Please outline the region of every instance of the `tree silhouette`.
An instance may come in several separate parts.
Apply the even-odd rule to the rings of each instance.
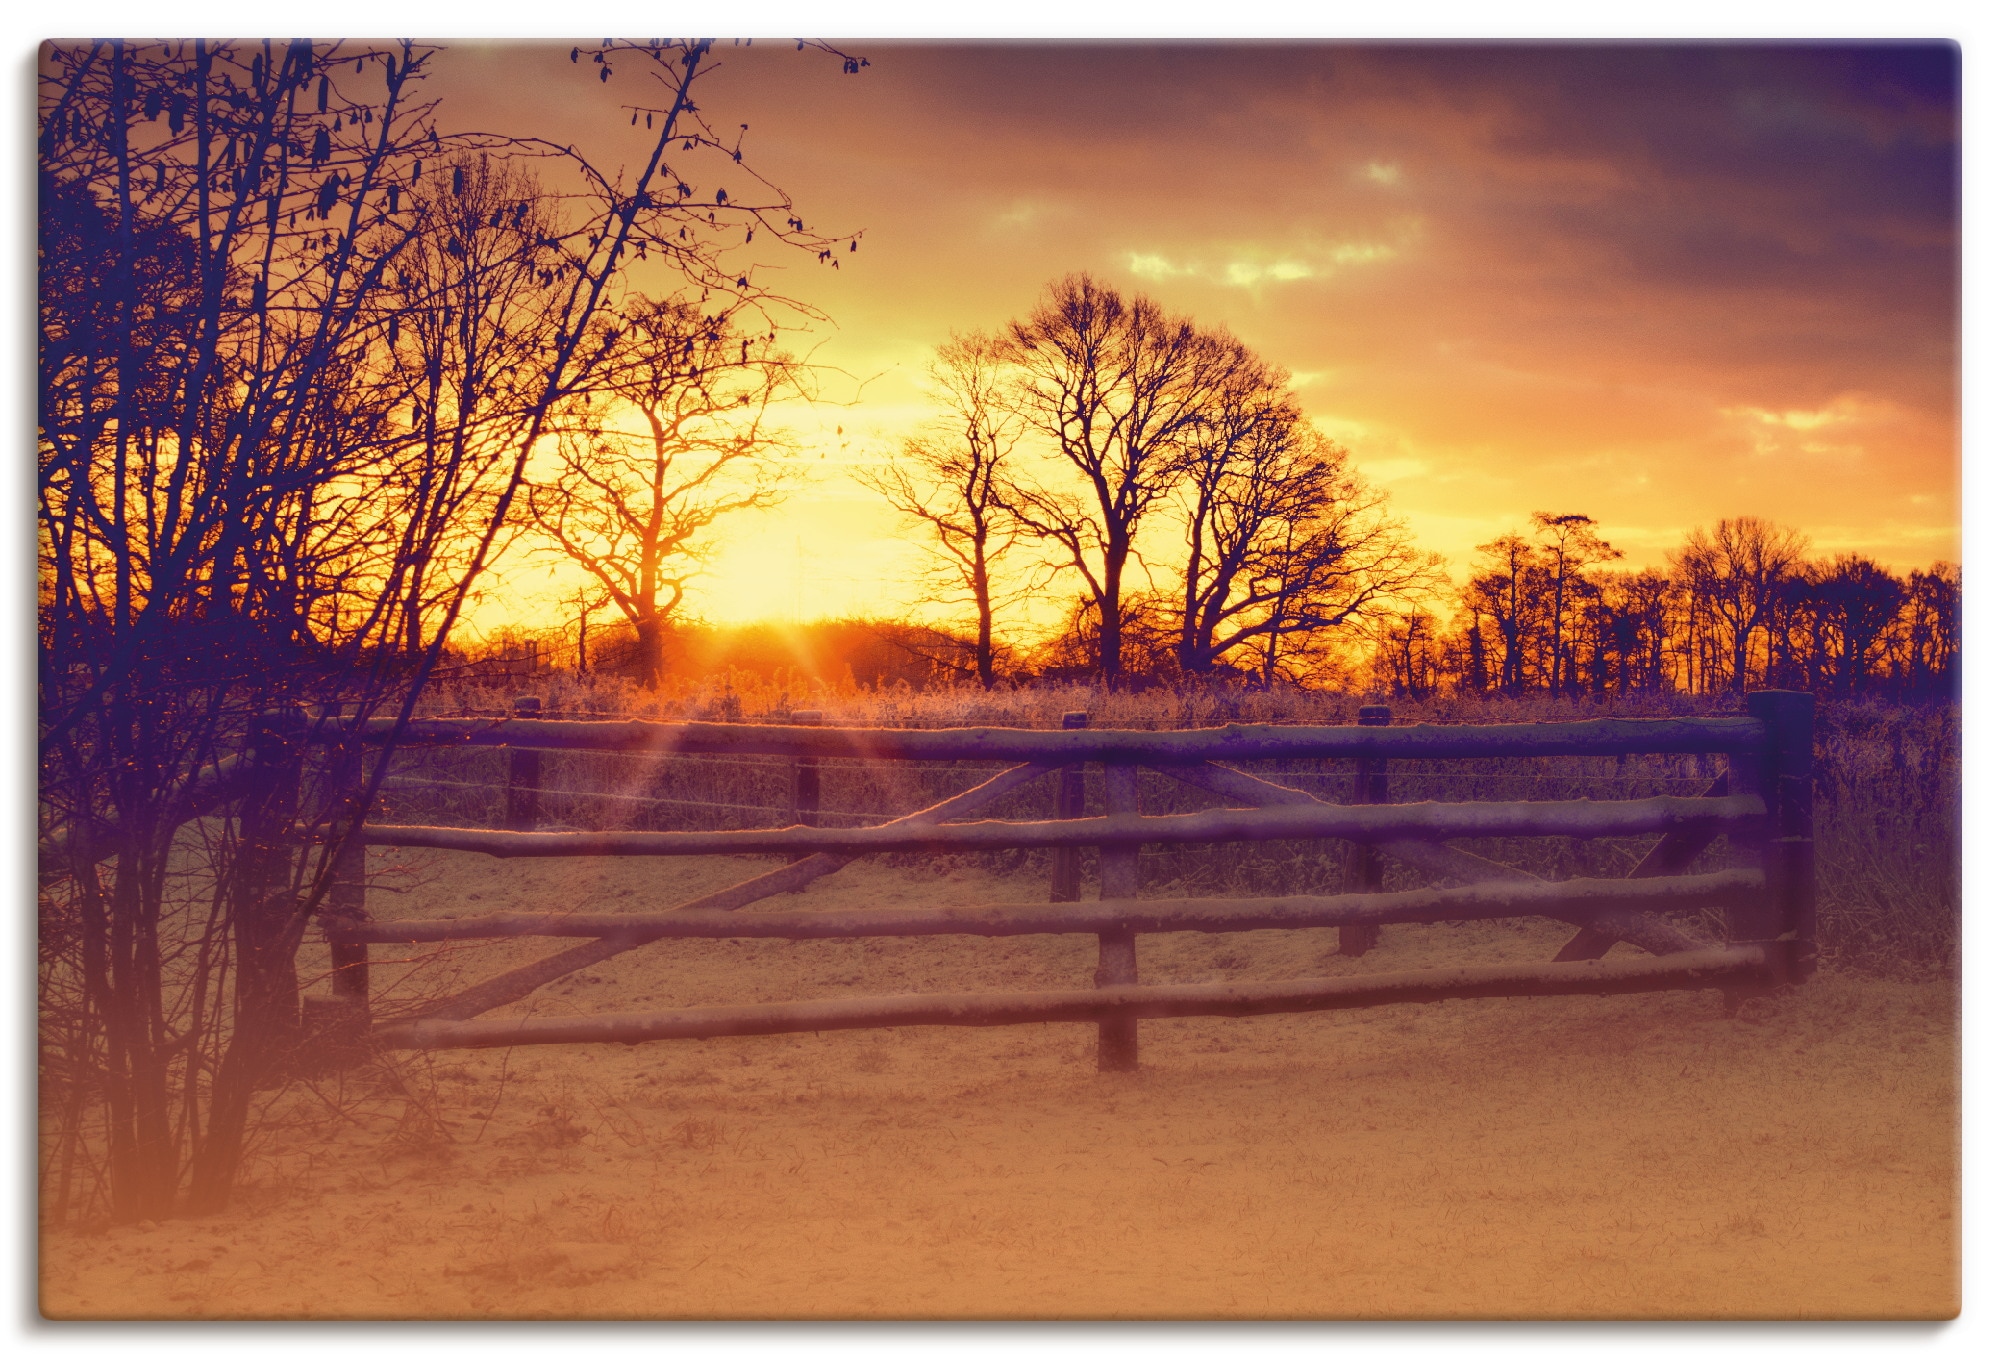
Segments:
[[[1323,646],[1338,630],[1382,618],[1435,587],[1441,578],[1437,558],[1414,550],[1406,526],[1386,513],[1386,497],[1364,484],[1342,451],[1313,428],[1288,388],[1289,375],[1261,361],[1227,336],[1210,339],[1226,356],[1222,377],[1191,423],[1186,472],[1179,484],[1187,552],[1182,573],[1176,657],[1183,674],[1204,675],[1233,655],[1262,653],[1261,670],[1270,684],[1287,640],[1309,635]]]
[[[995,612],[1003,594],[996,576],[1002,560],[1015,543],[1019,523],[1008,512],[1007,489],[1014,451],[1023,433],[1024,419],[1012,397],[1008,347],[994,337],[976,333],[953,336],[938,348],[930,370],[933,397],[944,411],[932,428],[905,441],[899,457],[884,468],[861,478],[903,515],[924,525],[932,558],[942,575],[945,596],[969,600],[975,618],[971,668],[984,688],[995,683]]]
[[[1538,621],[1544,606],[1545,571],[1533,546],[1519,534],[1506,534],[1475,549],[1489,561],[1486,570],[1475,573],[1464,595],[1473,638],[1468,653],[1479,660],[1479,687],[1485,687],[1493,649],[1483,641],[1482,623],[1489,620],[1498,646],[1498,671],[1491,679],[1501,691],[1516,695],[1526,688],[1535,669],[1536,641],[1541,634]]]
[[[1713,612],[1725,630],[1730,662],[1728,685],[1737,692],[1744,691],[1750,680],[1755,657],[1754,642],[1759,631],[1768,634],[1787,579],[1801,559],[1807,543],[1801,534],[1753,516],[1721,519],[1712,530],[1695,528],[1672,558],[1674,569],[1694,593],[1701,609]]]
[[[1076,274],[1052,284],[1036,309],[1007,330],[1020,376],[1021,414],[1075,478],[1068,482],[1023,473],[1008,486],[1008,502],[1016,519],[1079,574],[1098,616],[1099,673],[1105,685],[1116,686],[1123,675],[1124,601],[1140,526],[1169,494],[1186,467],[1187,448],[1201,411],[1224,382],[1232,355],[1183,318],[1170,316],[1148,298],[1127,299],[1087,275]]]
[[[385,771],[392,746],[346,738],[327,755],[334,777],[299,806],[246,802],[229,832],[211,835],[190,817],[215,807],[227,768],[266,709],[337,699],[407,723],[470,595],[518,520],[517,493],[554,412],[588,384],[605,358],[628,261],[650,257],[660,273],[758,305],[755,271],[732,261],[732,234],[760,231],[836,265],[832,241],[807,230],[791,201],[741,164],[740,136],[718,137],[690,96],[715,63],[710,42],[611,44],[590,54],[603,85],[617,62],[658,90],[641,169],[609,175],[548,140],[441,135],[421,88],[436,51],[414,43],[102,42],[47,44],[41,63],[42,360],[39,444],[40,742],[49,936],[65,943],[44,956],[45,995],[76,999],[48,1019],[76,1098],[102,1102],[108,1208],[118,1221],[221,1207],[235,1179],[254,1092],[287,1078],[301,1039],[296,950]],[[553,197],[483,155],[535,161],[571,182]],[[727,207],[693,203],[698,161],[737,189]],[[206,858],[214,890],[197,893],[166,866],[192,851]]]
[[[1596,535],[1595,520],[1586,515],[1537,512],[1531,515],[1549,585],[1548,621],[1550,644],[1547,684],[1552,694],[1576,689],[1575,640],[1570,634],[1570,610],[1578,593],[1591,589],[1585,573],[1589,568],[1623,555]]]
[[[777,347],[774,332],[752,337],[738,330],[736,314],[707,315],[687,302],[645,301],[632,308],[595,387],[601,402],[579,397],[567,410],[553,469],[530,485],[532,520],[562,554],[585,570],[634,631],[638,681],[655,689],[663,677],[666,631],[712,544],[710,530],[729,515],[778,503],[778,470],[770,459],[790,445],[767,421],[772,403],[798,388],[800,365]]]

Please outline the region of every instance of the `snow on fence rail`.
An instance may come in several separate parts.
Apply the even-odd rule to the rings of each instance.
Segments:
[[[823,727],[808,713],[782,725],[560,720],[522,700],[513,717],[422,719],[394,734],[399,746],[504,747],[509,753],[505,827],[495,829],[366,823],[343,852],[320,919],[334,952],[333,992],[315,1016],[329,1037],[365,1033],[378,1045],[428,1048],[661,1039],[916,1024],[1097,1023],[1101,1069],[1136,1067],[1138,1020],[1173,1015],[1245,1015],[1457,998],[1720,988],[1728,995],[1806,977],[1813,971],[1812,696],[1773,691],[1748,695],[1746,715],[1467,726],[1390,726],[1386,707],[1363,708],[1359,726],[1239,726],[1168,732],[1090,729],[1085,714],[1068,714],[1060,732],[986,728],[927,730]],[[563,975],[672,938],[840,938],[956,934],[996,937],[1032,933],[1096,933],[1100,959],[1091,990],[852,998],[556,1019],[480,1019]],[[377,923],[365,911],[364,845],[418,846],[501,856],[788,854],[790,862],[662,913],[555,911]],[[1383,925],[1526,916],[1561,919],[1577,931],[1550,963],[1223,985],[1140,985],[1135,940],[1143,932],[1338,927],[1342,954],[1365,953]],[[791,827],[724,831],[584,831],[537,828],[543,750],[791,758]],[[1397,804],[1388,801],[1390,760],[1657,754],[1726,754],[1730,767],[1702,796]],[[919,910],[737,913],[757,901],[798,889],[867,853],[944,853],[1039,847],[1056,849],[1048,902]],[[1346,892],[1321,897],[1139,899],[1139,846],[1311,838],[1348,842]],[[526,935],[585,940],[370,1028],[367,982],[370,946]],[[880,826],[821,827],[820,760],[1015,762],[976,786]],[[1627,878],[1550,881],[1449,845],[1454,838],[1661,835]],[[1352,802],[1338,803],[1230,766],[1269,759],[1353,760]],[[1146,766],[1231,804],[1193,813],[1142,815],[1136,776]],[[1051,774],[1059,776],[1053,818],[1033,821],[970,820],[1000,799]],[[318,741],[390,738],[394,723],[323,721],[307,733],[295,717],[289,730]],[[1690,937],[1661,913],[1717,909],[1728,938],[1713,947]],[[1461,885],[1383,892],[1384,856]],[[1078,851],[1099,850],[1099,901],[1078,903]],[[1685,873],[1717,836],[1727,836],[1733,864],[1721,872]],[[1085,815],[1081,765],[1103,766],[1104,814]],[[252,759],[256,779],[298,779],[301,760]],[[1621,940],[1655,956],[1604,961]]]
[[[1673,753],[1732,753],[1754,751],[1765,739],[1765,724],[1754,717],[1617,718],[1489,725],[1331,726],[1232,725],[1183,731],[1076,729],[1053,731],[1006,728],[834,728],[800,725],[551,720],[527,715],[510,718],[443,718],[411,720],[397,738],[402,745],[504,746],[518,749],[912,760],[1071,763],[1090,761],[1158,765],[1296,758],[1415,759]],[[363,736],[386,740],[396,729],[393,718],[372,718],[361,727]]]

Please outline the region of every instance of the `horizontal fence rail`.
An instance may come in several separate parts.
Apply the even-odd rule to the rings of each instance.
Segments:
[[[1753,751],[1765,738],[1765,723],[1753,717],[1688,717],[1657,719],[1617,719],[1469,726],[1421,724],[1402,727],[1302,727],[1246,725],[1175,731],[1089,729],[1058,731],[1001,728],[899,729],[633,721],[589,722],[527,718],[439,718],[411,721],[395,736],[401,745],[460,745],[669,754],[731,754],[874,760],[944,760],[1070,764],[1083,762],[1157,764],[1280,759],[1443,759],[1501,757],[1730,753]],[[394,719],[376,718],[361,724],[361,735],[384,740],[397,731]],[[331,725],[317,739],[336,740],[344,729]]]
[[[906,1026],[984,1026],[1055,1022],[1093,1022],[1203,1016],[1243,1017],[1458,999],[1618,994],[1738,986],[1769,978],[1774,967],[1765,947],[1749,945],[1629,961],[1470,966],[1410,972],[1272,982],[1113,986],[1087,990],[911,995],[706,1007],[660,1012],[495,1020],[423,1020],[382,1030],[385,1046],[436,1049],[597,1042],[623,1043]]]
[[[679,799],[550,786],[544,785],[538,791],[541,798],[607,802],[646,807],[739,811],[782,816],[789,808],[760,804],[734,803],[700,799]],[[496,796],[504,795],[507,786],[501,784],[391,776],[382,780],[382,788],[404,790],[446,790],[478,792]],[[884,821],[895,819],[892,813],[859,813],[819,810],[818,816],[847,820]]]
[[[962,935],[993,937],[1130,930],[1138,933],[1220,932],[1543,916],[1578,922],[1608,910],[1729,908],[1764,886],[1760,872],[1735,870],[1669,879],[1573,879],[1561,882],[1503,882],[1456,888],[1319,896],[1110,900],[1071,904],[1029,904],[744,914],[712,909],[641,913],[497,913],[473,917],[330,925],[329,936],[352,942],[413,944],[473,938],[626,936],[641,940],[684,938],[830,939]]]
[[[918,827],[819,828],[800,826],[770,830],[655,832],[524,832],[372,823],[363,831],[367,844],[469,851],[496,857],[659,856],[812,852],[851,854],[924,851],[951,852],[1030,848],[1326,838],[1362,841],[1507,836],[1613,836],[1652,833],[1691,827],[1723,829],[1760,823],[1767,811],[1760,797],[1742,795],[1717,798],[1662,797],[1616,801],[1397,804],[1381,806],[1325,804],[1207,811],[1164,816],[1116,815],[1076,820],[1033,822],[990,821]]]
[[[290,806],[312,743],[331,746],[319,778],[360,805],[358,738],[420,749],[504,751],[505,784],[466,782],[448,754],[416,775],[377,767],[378,787],[484,796],[498,828],[380,823],[340,826],[339,871],[318,917],[330,950],[339,1030],[376,1046],[436,1048],[656,1040],[912,1025],[1096,1022],[1100,1070],[1134,1069],[1141,1018],[1270,1014],[1449,999],[1721,988],[1729,998],[1810,976],[1814,965],[1812,697],[1766,691],[1746,696],[1747,715],[1393,727],[1387,706],[1364,706],[1356,726],[1237,725],[1178,731],[1099,730],[1084,713],[1064,714],[1062,730],[833,728],[798,710],[784,724],[574,720],[545,715],[532,697],[516,699],[511,716],[344,722],[331,706],[310,726],[297,711],[268,714],[252,727],[253,752],[191,782],[186,805],[204,809],[232,795]],[[862,997],[562,1018],[482,1018],[559,978],[662,940],[1062,935],[1096,934],[1097,968],[1091,989]],[[366,912],[366,846],[438,849],[504,858],[762,855],[790,860],[662,911],[559,910],[376,922]],[[1383,927],[1526,917],[1565,921],[1572,933],[1550,962],[1262,982],[1140,985],[1138,935],[1338,928],[1341,956],[1368,953]],[[865,855],[974,853],[1050,849],[1049,902],[878,909],[744,911],[805,887]],[[1684,756],[1689,795],[1663,790],[1657,773],[1624,799],[1394,801],[1398,780],[1489,776],[1436,774],[1434,761],[1609,756]],[[1141,899],[1140,847],[1325,840],[1346,844],[1328,895]],[[574,942],[370,1025],[370,949],[537,936]],[[567,797],[631,810],[688,808],[788,819],[781,829],[581,830],[549,823],[545,809]],[[762,806],[664,782],[668,759],[762,766],[785,806]],[[1542,874],[1447,842],[1527,838],[1609,839],[1657,836],[1645,849],[1537,854]],[[828,784],[903,801],[916,789],[928,804],[873,826],[825,825],[883,815],[826,807]],[[1169,775],[1169,797],[1197,789],[1225,807],[1143,814],[1140,771]],[[611,789],[559,786],[588,776],[595,755],[626,771]],[[1448,884],[1385,892],[1383,865]],[[1096,849],[1096,901],[1079,901],[1087,849]],[[1345,761],[1342,768],[1247,770],[1269,761]],[[301,825],[277,834],[293,847],[327,831]],[[1725,868],[1690,874],[1720,839]],[[854,762],[901,762],[903,773],[853,772]],[[957,768],[957,778],[909,777],[910,768]],[[1308,791],[1273,779],[1339,780]],[[1622,943],[1654,956],[1606,959]],[[981,821],[1002,807],[1027,819]],[[1591,773],[1560,792],[1611,780]],[[436,815],[461,816],[461,796]]]

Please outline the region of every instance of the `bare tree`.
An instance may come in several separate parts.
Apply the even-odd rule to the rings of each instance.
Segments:
[[[995,613],[1004,593],[996,580],[1001,561],[1014,544],[1019,525],[1008,513],[1005,489],[1013,452],[1022,434],[1023,418],[1009,400],[1008,349],[992,336],[976,333],[953,336],[939,347],[930,370],[933,396],[945,411],[929,430],[904,442],[899,459],[860,478],[885,497],[897,511],[925,526],[931,557],[942,575],[946,596],[969,601],[974,615],[973,672],[987,689],[995,682]]]
[[[708,315],[686,301],[647,301],[631,309],[618,348],[598,384],[603,403],[580,397],[570,408],[553,471],[530,486],[532,520],[556,549],[586,572],[634,630],[638,681],[650,690],[662,680],[667,629],[712,544],[707,533],[725,516],[777,503],[777,475],[771,456],[789,446],[767,419],[772,403],[797,387],[800,365],[776,346],[775,332],[753,336],[739,332],[736,312]]]
[[[1224,376],[1231,355],[1183,318],[1171,316],[1144,296],[1128,300],[1087,275],[1077,274],[1054,283],[1030,316],[1007,327],[1013,356],[1021,374],[1020,407],[1028,426],[1045,439],[1055,461],[1075,475],[1069,484],[1024,474],[1009,482],[1008,503],[1018,521],[1080,575],[1098,616],[1099,674],[1104,684],[1116,686],[1123,673],[1123,602],[1139,529],[1182,476],[1195,421]]]
[[[1807,546],[1805,538],[1795,531],[1752,516],[1721,519],[1712,530],[1694,529],[1672,558],[1674,570],[1720,622],[1726,633],[1730,659],[1729,686],[1740,693],[1747,687],[1753,670],[1755,637],[1759,631],[1768,631],[1786,579],[1795,570]]]
[[[1676,615],[1676,586],[1666,574],[1654,567],[1637,572],[1609,573],[1598,582],[1600,610],[1603,626],[1598,642],[1599,666],[1607,684],[1614,683],[1621,694],[1633,691],[1655,692],[1671,688],[1667,665],[1668,649]]]
[[[507,530],[525,465],[555,409],[601,362],[626,257],[650,250],[696,284],[751,299],[759,291],[721,243],[745,223],[834,263],[832,243],[807,231],[787,198],[740,170],[740,136],[716,136],[689,96],[713,62],[708,42],[616,45],[591,53],[596,70],[637,63],[666,90],[643,170],[626,183],[547,143],[442,137],[416,92],[433,52],[413,45],[91,42],[43,48],[40,156],[44,266],[40,464],[41,769],[49,885],[42,908],[67,946],[48,958],[48,994],[78,997],[66,1067],[103,1103],[110,1213],[120,1220],[221,1207],[235,1178],[253,1098],[286,1075],[300,1036],[296,950],[385,768],[386,749],[347,741],[329,759],[344,772],[307,805],[252,797],[226,827],[193,821],[242,790],[232,761],[263,709],[337,697],[408,720],[465,602]],[[457,194],[478,151],[539,155],[577,173],[581,185],[547,218],[517,193],[500,221],[486,216],[473,243],[424,186],[445,175]],[[500,299],[507,277],[534,282],[533,322],[495,326],[527,368],[499,373],[500,351],[460,342],[442,354],[454,371],[413,423],[407,327],[469,323],[464,283]],[[740,191],[695,205],[691,157],[707,157]],[[279,721],[249,768],[299,759],[298,732]],[[419,255],[454,244],[475,249],[476,266],[425,269]],[[438,589],[410,584],[443,551],[453,555]],[[189,854],[204,859],[213,890],[187,890]],[[481,451],[451,466],[459,427]]]
[[[382,531],[401,538],[394,550],[370,555],[386,564],[390,579],[357,581],[363,591],[398,594],[404,654],[419,656],[492,516],[492,501],[506,488],[524,433],[544,415],[551,397],[542,358],[560,342],[564,315],[556,207],[533,177],[510,160],[462,152],[409,186],[409,208],[421,229],[390,278],[382,335],[407,432],[375,480],[387,496],[358,497],[358,503],[394,506],[398,512],[379,521]],[[571,384],[588,373],[580,364]]]
[[[65,281],[44,291],[41,474],[42,781],[59,880],[49,897],[73,901],[81,924],[73,956],[95,1075],[105,1098],[111,1212],[121,1218],[164,1215],[191,1173],[195,1199],[211,1205],[234,1170],[246,1104],[298,1022],[282,988],[303,923],[272,890],[274,815],[247,814],[245,842],[212,846],[217,885],[208,912],[182,910],[171,871],[192,851],[178,835],[258,708],[291,697],[325,639],[314,631],[316,494],[381,457],[384,401],[369,389],[372,298],[415,230],[383,205],[381,189],[435,142],[414,89],[430,54],[407,44],[382,50],[258,44],[104,42],[44,48],[41,144],[43,254]],[[367,93],[358,92],[347,62],[376,69]],[[292,877],[311,881],[326,864],[323,852]]]
[[[1423,700],[1434,696],[1444,665],[1445,648],[1438,632],[1436,616],[1413,604],[1398,612],[1381,616],[1375,622],[1376,644],[1371,661],[1376,686],[1393,696]]]
[[[1575,641],[1569,632],[1570,607],[1579,591],[1589,587],[1583,575],[1588,568],[1617,558],[1623,554],[1596,534],[1594,518],[1579,514],[1555,514],[1537,511],[1532,517],[1549,585],[1550,659],[1547,684],[1552,694],[1576,689]]]
[[[1850,552],[1828,561],[1804,563],[1788,579],[1771,628],[1804,682],[1814,688],[1831,688],[1850,693],[1863,689],[1894,644],[1893,629],[1906,604],[1904,585],[1873,562]]]
[[[1794,531],[1751,518],[1725,519],[1713,531],[1695,530],[1671,557],[1671,570],[1599,573],[1588,569],[1608,550],[1583,516],[1538,516],[1543,546],[1511,534],[1481,546],[1490,563],[1460,593],[1465,642],[1453,642],[1448,660],[1464,693],[1547,684],[1552,690],[1713,692],[1757,680],[1854,693],[1876,684],[1949,689],[1954,682],[1958,641],[1956,571],[1947,565],[1900,580],[1866,558],[1847,553],[1824,562],[1802,562],[1804,539]],[[1559,629],[1556,604],[1559,572],[1567,577]]]
[[[1896,627],[1892,663],[1900,680],[1915,691],[1955,695],[1960,682],[1962,591],[1962,570],[1955,563],[1937,562],[1927,570],[1913,570],[1905,580],[1906,605]]]
[[[1286,639],[1312,633],[1318,645],[1340,628],[1374,620],[1437,588],[1443,578],[1437,557],[1416,551],[1406,526],[1386,513],[1386,497],[1363,483],[1344,452],[1315,431],[1288,389],[1289,375],[1256,359],[1234,341],[1217,335],[1211,341],[1223,355],[1221,379],[1191,425],[1187,474],[1183,483],[1187,552],[1182,574],[1177,660],[1183,673],[1206,674],[1233,654],[1262,652],[1261,669],[1270,683]]]
[[[1544,595],[1544,570],[1532,545],[1518,534],[1508,534],[1476,548],[1491,564],[1475,575],[1465,590],[1464,600],[1474,633],[1469,654],[1490,658],[1492,649],[1484,640],[1483,622],[1490,620],[1498,647],[1498,671],[1492,680],[1504,693],[1522,693],[1533,671],[1538,618]]]

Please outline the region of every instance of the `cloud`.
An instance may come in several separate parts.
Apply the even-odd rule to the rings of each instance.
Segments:
[[[1352,267],[1381,263],[1398,257],[1398,247],[1382,242],[1347,241],[1296,250],[1279,250],[1247,245],[1215,253],[1176,260],[1163,253],[1127,251],[1127,269],[1140,277],[1158,280],[1188,278],[1228,287],[1253,290],[1269,285],[1325,279]]]
[[[1865,431],[1855,429],[1846,442],[1833,437],[1840,431],[1863,425],[1869,433],[1878,433],[1895,419],[1897,412],[1892,404],[1863,394],[1847,393],[1816,407],[1772,409],[1753,405],[1730,406],[1719,413],[1747,429],[1754,451],[1763,456],[1785,453],[1858,456],[1866,452],[1866,444],[1856,437]]]
[[[1004,210],[993,216],[992,221],[996,227],[1013,229],[1031,227],[1059,212],[1058,206],[1040,200],[1025,198],[1015,200]]]
[[[1267,282],[1290,282],[1317,277],[1321,273],[1311,265],[1294,259],[1281,259],[1265,262],[1238,259],[1230,261],[1223,270],[1222,277],[1232,286],[1251,288]]]
[[[833,322],[818,361],[862,376],[905,361],[956,329],[991,328],[1024,311],[1050,279],[1093,266],[1294,369],[1308,412],[1380,479],[1431,547],[1462,554],[1541,508],[1573,508],[1615,525],[1635,560],[1696,524],[1753,512],[1905,565],[1947,550],[1958,517],[1959,57],[1949,44],[886,44],[863,81],[818,76],[776,46],[730,52],[757,115],[760,167],[829,227],[868,226],[870,246],[839,272],[797,269],[785,282]],[[600,136],[573,111],[564,85],[550,84],[547,117],[562,138]],[[481,74],[447,100],[530,86]],[[908,408],[911,393],[879,384],[864,401]],[[548,53],[551,82],[570,80],[566,49]]]
[[[1744,407],[1728,412],[1750,418],[1767,425],[1776,425],[1795,430],[1815,429],[1831,423],[1846,423],[1853,418],[1850,414],[1829,409],[1810,411],[1767,411],[1752,407]]]

